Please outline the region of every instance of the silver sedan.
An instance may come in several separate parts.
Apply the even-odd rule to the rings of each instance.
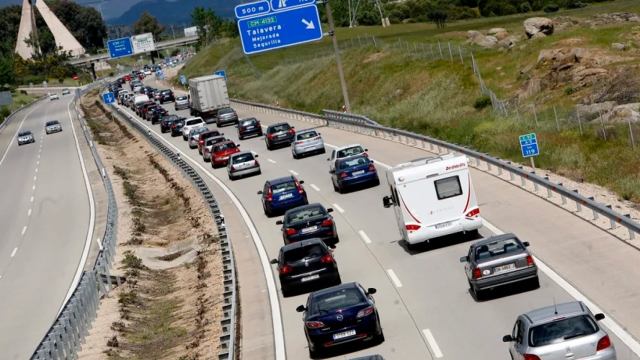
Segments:
[[[18,134],[17,139],[18,145],[20,146],[24,144],[33,143],[35,142],[35,139],[31,131],[23,131]]]
[[[209,127],[199,127],[191,130],[189,134],[189,146],[192,150],[198,147],[199,139],[200,141],[200,134],[209,131]]]
[[[61,132],[62,130],[61,124],[56,120],[52,120],[54,121],[50,121],[46,122],[45,127],[45,131],[47,135],[57,132]]]
[[[292,155],[294,159],[298,159],[300,155],[303,155],[313,153],[324,153],[326,152],[323,140],[321,134],[313,130],[303,130],[296,133],[291,147],[292,151]]]
[[[258,155],[254,154],[250,151],[244,151],[237,153],[231,155],[228,162],[227,168],[229,179],[233,181],[238,178],[249,175],[261,175],[261,170],[259,162],[257,160]]]

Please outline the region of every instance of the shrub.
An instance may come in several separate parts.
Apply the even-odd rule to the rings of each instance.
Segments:
[[[512,15],[517,13],[517,10],[515,6],[511,4],[506,4],[505,6],[504,4],[502,11],[502,15]]]
[[[518,5],[518,12],[521,13],[528,13],[534,11],[529,3],[530,2],[524,2]]]
[[[549,13],[557,12],[559,10],[559,6],[556,4],[550,4],[546,6],[543,9],[544,12]]]
[[[0,110],[0,124],[11,114],[11,110],[7,107],[9,106],[2,106]]]
[[[490,105],[491,105],[491,100],[490,96],[487,95],[483,95],[475,99],[473,106],[475,109],[479,110],[485,108]]]
[[[569,85],[570,86],[568,86],[564,88],[564,92],[566,95],[570,95],[576,92],[577,90],[573,88],[573,87]]]

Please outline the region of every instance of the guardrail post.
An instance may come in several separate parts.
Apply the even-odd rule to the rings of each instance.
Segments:
[[[632,229],[628,228],[628,229],[630,240],[634,240],[635,238],[635,233]],[[629,214],[625,214],[624,216],[630,219],[631,219],[631,215]]]
[[[534,192],[537,193],[539,189],[539,187],[537,183],[535,182],[533,182],[534,186]]]
[[[552,198],[552,194],[553,194],[550,187],[546,187],[547,191],[547,198]],[[548,181],[550,179],[547,177],[543,178]]]
[[[592,210],[593,214],[593,220],[595,221],[599,219],[598,213],[594,210]],[[593,200],[594,200],[594,197],[591,197],[588,199]],[[609,208],[611,208],[610,205]]]
[[[575,201],[576,205],[577,212],[581,212],[582,210],[582,206],[579,201]],[[574,193],[578,193],[580,192],[576,189],[572,191],[576,192]]]

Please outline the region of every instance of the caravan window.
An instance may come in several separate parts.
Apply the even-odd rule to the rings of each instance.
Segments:
[[[453,197],[458,196],[462,194],[462,190],[459,178],[458,176],[454,176],[448,178],[437,180],[434,183],[436,188],[436,192],[439,200],[447,199]]]

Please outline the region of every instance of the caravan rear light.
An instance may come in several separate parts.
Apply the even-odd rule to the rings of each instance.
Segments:
[[[406,230],[409,231],[415,231],[419,230],[421,226],[420,225],[416,225],[414,224],[412,225],[405,225]]]
[[[477,208],[469,212],[464,216],[468,217],[476,217],[478,216],[480,212],[479,208]]]

